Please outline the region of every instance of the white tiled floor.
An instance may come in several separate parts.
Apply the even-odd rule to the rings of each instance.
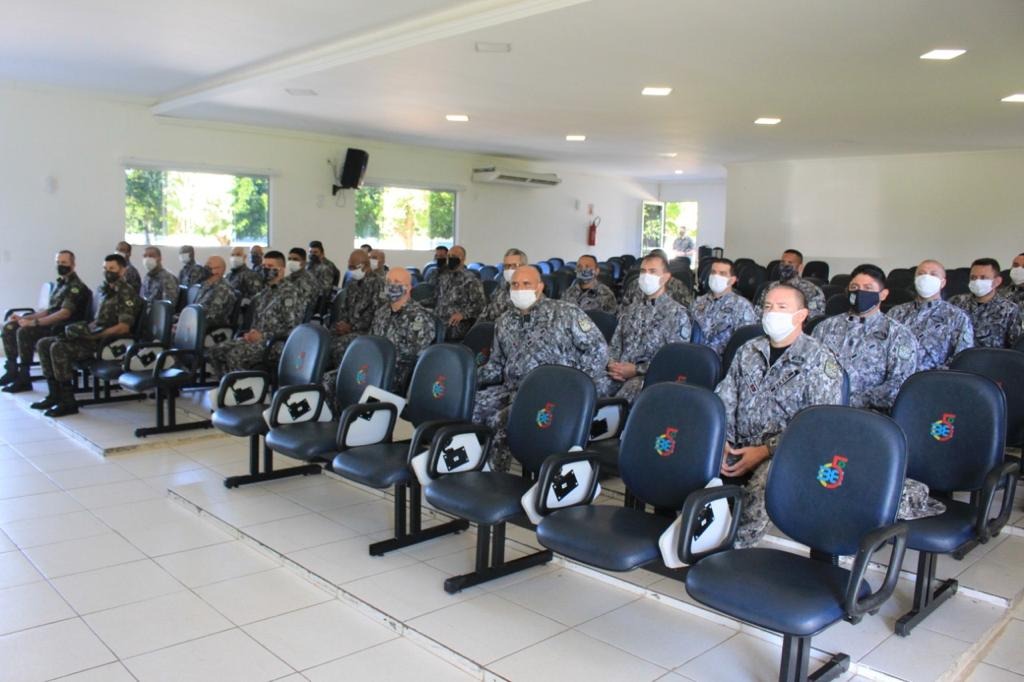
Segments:
[[[387,535],[393,506],[378,494],[324,476],[285,480],[228,491],[221,485],[222,473],[246,467],[246,443],[233,439],[209,439],[100,457],[4,396],[0,401],[0,606],[1,680],[400,680],[459,680],[503,678],[515,680],[772,680],[777,676],[779,644],[726,622],[685,610],[686,594],[679,581],[642,571],[623,576],[629,583],[612,583],[555,563],[452,595],[442,591],[444,578],[472,567],[474,533],[450,536],[381,557],[369,557],[366,544]],[[943,571],[959,576],[965,589],[905,640],[892,635],[892,622],[909,607],[911,584],[902,580],[896,597],[876,616],[857,625],[839,624],[814,640],[821,651],[844,650],[878,676],[929,681],[960,667],[977,680],[1024,680],[1023,614],[973,596],[973,590],[1016,601],[1024,585],[1024,537],[1009,536],[978,549],[962,562],[943,562]],[[167,494],[168,487],[218,520],[206,518]],[[333,584],[327,588],[305,579],[296,564]],[[509,540],[532,542],[531,533],[512,528]],[[1003,627],[1002,635],[983,651],[977,643]],[[509,542],[508,557],[520,556],[529,548]]]

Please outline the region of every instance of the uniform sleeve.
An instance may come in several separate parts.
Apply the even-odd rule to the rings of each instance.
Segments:
[[[611,340],[608,344],[607,355],[609,362],[619,362],[622,355],[622,343],[623,325],[620,323],[623,321],[620,317],[619,324],[617,324]]]
[[[572,334],[575,347],[578,353],[578,368],[590,376],[597,386],[601,386],[605,379],[609,353],[608,346],[601,332],[585,313],[577,308],[571,308],[571,314]]]
[[[822,347],[819,370],[815,375],[815,379],[807,382],[804,407],[815,405],[838,405],[842,404],[843,371],[839,362],[833,353],[826,347]]]
[[[471,280],[467,278],[465,309],[461,311],[464,317],[472,319],[478,317],[482,312],[486,304],[486,300],[482,283],[474,277]]]
[[[486,363],[478,369],[478,385],[485,386],[497,384],[502,382],[504,374],[504,369],[506,360],[505,355],[501,342],[501,325],[500,321],[496,324],[493,337],[490,357]]]
[[[953,355],[965,350],[975,347],[973,324],[968,315],[964,314],[961,316],[962,322],[958,331],[958,336]]]
[[[1011,319],[1010,329],[1008,331],[1009,348],[1013,348],[1024,333],[1024,311],[1019,306],[1015,304],[1015,313]]]
[[[825,300],[823,292],[819,287],[815,286],[813,294],[807,302],[808,307],[813,315],[823,315],[825,312]]]
[[[162,298],[169,301],[173,304],[177,302],[179,294],[178,281],[173,275],[168,272],[162,282]]]
[[[73,316],[80,310],[84,302],[85,292],[84,284],[74,284],[69,287],[60,307],[63,310],[68,310]]]
[[[436,335],[436,319],[431,313],[424,313],[420,318],[422,321],[422,325],[411,337],[412,342],[409,348],[406,349],[407,353],[406,361],[413,365],[418,355],[432,344]]]
[[[599,301],[601,310],[611,314],[615,314],[617,310],[617,302],[613,292],[605,285],[600,291]]]
[[[726,440],[731,443],[736,444],[736,412],[739,400],[738,393],[738,388],[742,383],[739,375],[741,371],[741,350],[736,355],[726,375],[715,389],[715,393],[722,401],[725,408],[726,422]]]
[[[755,324],[759,323],[759,317],[755,308],[748,302],[739,306],[740,310],[737,321],[737,327]]]
[[[888,411],[892,406],[901,387],[908,377],[916,372],[919,354],[920,350],[916,339],[908,329],[902,328],[895,335],[887,350],[885,381],[881,384],[868,388],[864,392],[867,405],[873,408]]]
[[[118,301],[117,318],[118,324],[127,324],[129,328],[133,327],[141,308],[141,301],[132,291],[127,293]]]

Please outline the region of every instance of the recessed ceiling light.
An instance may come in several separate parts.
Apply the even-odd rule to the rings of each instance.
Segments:
[[[581,142],[586,140],[586,136],[581,134],[570,134],[565,136],[566,141],[575,142]]]
[[[1005,97],[1001,99],[1002,102],[1013,103],[1024,103],[1024,93],[1017,93],[1012,95]]]
[[[668,96],[672,91],[672,87],[656,86],[648,86],[643,88],[641,94],[645,96]]]
[[[684,171],[680,169],[678,169],[673,172],[677,175],[681,175],[684,174]]]
[[[659,153],[658,156],[665,158],[674,158],[678,156],[678,153],[674,152],[667,152],[663,153]]]
[[[507,53],[511,51],[511,43],[495,42],[477,41],[475,44],[475,50],[480,53]]]
[[[962,49],[934,49],[920,56],[920,59],[931,60],[952,60],[966,53],[966,50]]]
[[[760,117],[753,122],[758,125],[775,125],[781,123],[781,118],[771,117]]]
[[[286,88],[286,92],[290,95],[295,96],[317,96],[318,92],[312,89],[306,88]]]
[[[445,117],[447,121],[454,122],[469,122],[469,116],[465,114],[449,114]]]

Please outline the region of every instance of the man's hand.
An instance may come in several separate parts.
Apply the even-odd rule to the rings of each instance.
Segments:
[[[253,329],[246,332],[243,338],[246,342],[251,343],[259,343],[263,339],[263,335],[260,331]]]
[[[10,316],[9,321],[12,322],[19,322],[24,319],[21,315],[15,313]],[[25,325],[20,325],[23,326]]]
[[[17,317],[12,315],[12,320],[15,320],[17,322],[18,326],[23,328],[28,327],[34,326],[34,320],[32,319],[21,317]]]
[[[334,328],[335,333],[342,335],[349,334],[352,330],[352,326],[347,322],[342,321],[335,323]]]
[[[448,321],[448,326],[456,326],[462,322],[464,318],[460,312],[454,312],[450,317]]]
[[[767,446],[752,446],[741,448],[734,448],[726,444],[723,455],[723,461],[720,472],[723,476],[736,477],[742,476],[752,471],[769,457],[769,451]],[[729,457],[737,455],[741,458],[730,465],[726,462]]]
[[[616,381],[623,382],[637,376],[636,365],[632,363],[616,362],[608,362],[607,370],[610,377]]]

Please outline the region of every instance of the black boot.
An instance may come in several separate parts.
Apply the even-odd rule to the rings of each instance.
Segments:
[[[35,402],[30,405],[31,409],[46,410],[58,404],[58,392],[59,388],[57,382],[52,379],[47,379],[48,395],[40,401]]]
[[[14,381],[17,377],[17,362],[14,360],[6,360],[5,365],[5,373],[0,378],[0,385],[6,385]]]
[[[58,384],[58,395],[57,404],[46,411],[44,415],[48,417],[60,417],[79,413],[77,402],[74,395],[74,388],[70,383]]]
[[[23,365],[18,370],[15,379],[1,389],[3,392],[16,393],[31,391],[33,387],[30,375],[30,369],[28,365]]]

